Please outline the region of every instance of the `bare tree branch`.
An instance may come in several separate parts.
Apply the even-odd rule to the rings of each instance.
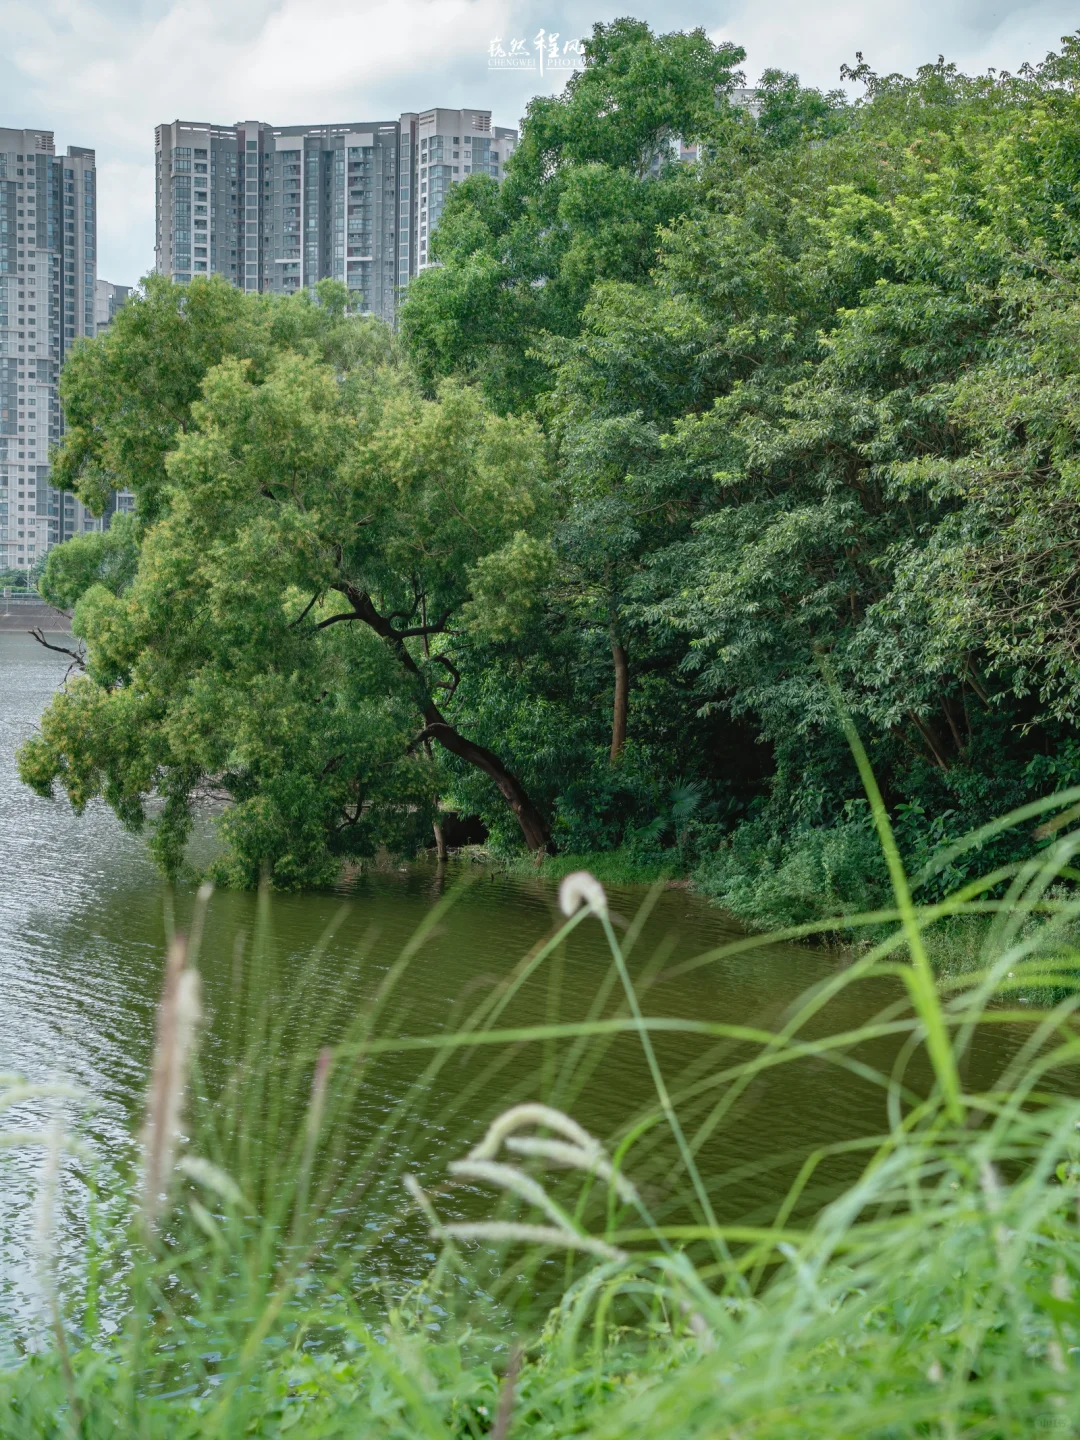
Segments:
[[[290,624],[289,628],[294,628],[300,625],[317,602],[321,597],[321,592],[317,592],[311,599],[305,607],[302,613]]]
[[[432,662],[441,664],[449,671],[451,678],[447,681],[438,682],[436,688],[444,688],[447,692],[447,699],[451,698],[461,681],[460,672],[449,658],[442,654],[429,657]]]
[[[85,671],[86,666],[85,659],[85,654],[82,650],[76,651],[64,646],[54,645],[45,639],[42,630],[38,627],[27,632],[43,647],[58,653],[68,655],[79,669]]]
[[[315,627],[315,631],[319,631],[337,622],[353,620],[363,620],[364,618],[361,614],[356,611],[350,612],[343,612],[327,618],[317,623]]]

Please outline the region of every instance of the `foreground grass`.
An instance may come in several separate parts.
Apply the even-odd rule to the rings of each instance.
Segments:
[[[0,1436],[7,1437],[462,1437],[820,1437],[1028,1436],[1080,1428],[1080,1037],[1074,936],[1080,904],[1058,885],[1080,843],[1066,834],[1050,849],[932,908],[916,909],[900,873],[895,912],[848,919],[878,938],[764,1031],[717,1020],[676,1021],[642,1012],[624,960],[635,926],[617,941],[596,881],[575,884],[580,907],[559,932],[524,958],[449,1034],[407,1036],[395,999],[424,937],[409,943],[348,1032],[326,1051],[294,1014],[266,1014],[222,1089],[154,1181],[130,1186],[127,1218],[97,1221],[82,1287],[59,1285],[42,1223],[42,1306],[53,1340],[0,1380]],[[574,925],[602,924],[612,950],[611,992],[625,1001],[609,1019],[557,1027],[575,1065],[600,1079],[613,1033],[635,1035],[655,1080],[655,1103],[601,1147],[553,1110],[520,1107],[478,1132],[471,1154],[437,1175],[410,1139],[410,1115],[449,1056],[473,1048],[478,1067],[502,1049],[553,1041],[551,1027],[500,1029],[508,998],[556,954]],[[886,1123],[880,1133],[806,1155],[797,1177],[765,1221],[718,1224],[698,1166],[705,1138],[777,1065],[832,1064],[838,1087],[857,1079],[880,1086]],[[407,1046],[416,1055],[417,1081],[360,1158],[338,1148],[334,1123],[383,1054]],[[410,1283],[377,1278],[376,1244],[431,1232],[428,1270]],[[678,1026],[715,1044],[708,1063],[675,1078],[662,1073],[651,1037]],[[989,1084],[973,1089],[964,1078],[980,1030],[1018,1026],[1018,1045]],[[840,1150],[861,1158],[857,1176],[808,1213],[804,1199]],[[334,1216],[359,1205],[379,1235],[342,1255],[332,1244]],[[938,986],[927,984],[935,934],[951,932],[966,956]],[[821,1023],[829,1003],[864,986],[863,1021],[836,1034]],[[178,1030],[164,1001],[158,1072],[167,1076]],[[867,1063],[867,1044],[885,1034],[896,1040],[885,1069]],[[690,963],[702,967],[765,942],[750,936]],[[664,1201],[654,1164],[660,1155],[679,1209]],[[169,1112],[151,1103],[150,1156]],[[112,1334],[98,1318],[107,1311],[124,1317]],[[48,1159],[40,1212],[48,1215]]]
[[[523,1337],[523,1361],[508,1382],[510,1335],[480,1335],[444,1319],[438,1287],[388,1308],[376,1326],[344,1295],[320,1294],[318,1304],[268,1330],[259,1356],[244,1353],[253,1316],[197,1315],[167,1334],[136,1336],[73,1355],[71,1385],[56,1352],[30,1360],[0,1385],[0,1433],[7,1437],[151,1435],[448,1436],[508,1435],[837,1436],[1070,1433],[1080,1414],[1074,1346],[1078,1335],[1076,1104],[1053,1105],[1026,1119],[1004,1100],[979,1139],[947,1132],[879,1157],[877,1168],[807,1233],[749,1239],[718,1290],[710,1290],[676,1257],[604,1264],[577,1281],[542,1331]],[[153,1393],[177,1344],[189,1346],[186,1384],[166,1395]],[[200,1345],[228,1357],[212,1380],[195,1362],[195,1324]],[[1023,1179],[1006,1185],[992,1157],[1024,1169]],[[770,1263],[781,1267],[767,1284],[737,1285]]]

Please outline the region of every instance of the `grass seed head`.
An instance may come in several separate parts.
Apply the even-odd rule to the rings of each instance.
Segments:
[[[562,881],[559,888],[559,903],[563,914],[569,919],[584,905],[599,918],[607,915],[608,910],[606,893],[598,880],[589,871],[576,871],[566,876]]]
[[[154,1228],[166,1200],[174,1169],[190,1061],[201,1011],[198,972],[187,967],[187,944],[181,936],[170,947],[159,1009],[143,1140],[144,1159],[142,1212],[147,1228]]]

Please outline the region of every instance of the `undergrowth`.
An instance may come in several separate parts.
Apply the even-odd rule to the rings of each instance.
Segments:
[[[506,864],[510,873],[526,876],[537,875],[550,880],[559,880],[577,871],[586,869],[606,885],[617,886],[654,883],[685,878],[685,868],[677,864],[677,857],[652,857],[644,859],[624,849],[608,851],[560,853],[541,857],[520,856]]]

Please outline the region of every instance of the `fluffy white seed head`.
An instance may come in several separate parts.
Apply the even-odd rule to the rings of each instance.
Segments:
[[[182,1114],[190,1060],[201,1015],[199,973],[187,967],[187,944],[179,937],[170,947],[161,999],[158,1006],[157,1029],[143,1138],[144,1163],[142,1208],[144,1223],[153,1229],[164,1204],[174,1170],[177,1145],[180,1139]]]
[[[518,1154],[546,1159],[552,1164],[580,1170],[594,1175],[613,1186],[620,1198],[627,1204],[637,1203],[638,1197],[635,1188],[624,1176],[616,1172],[595,1141],[588,1149],[557,1141],[540,1138],[511,1136],[505,1142],[506,1148]]]
[[[600,917],[607,916],[607,900],[605,891],[599,881],[588,871],[577,871],[568,875],[562,880],[559,890],[559,903],[563,914],[570,918],[584,905],[594,914]]]
[[[571,1142],[584,1148],[597,1144],[585,1129],[564,1112],[539,1102],[524,1102],[505,1111],[492,1122],[482,1141],[469,1152],[469,1159],[493,1159],[508,1135],[525,1126],[544,1126],[562,1135]]]
[[[432,1233],[435,1239],[444,1235],[463,1240],[489,1241],[493,1243],[509,1243],[538,1244],[555,1248],[580,1251],[595,1255],[602,1259],[624,1262],[628,1259],[627,1253],[597,1238],[557,1227],[502,1221],[449,1224]]]
[[[39,1260],[43,1268],[50,1271],[56,1260],[55,1246],[56,1238],[56,1208],[60,1174],[63,1139],[62,1117],[58,1109],[54,1113],[48,1134],[46,1153],[40,1177],[35,1218],[35,1236]]]

